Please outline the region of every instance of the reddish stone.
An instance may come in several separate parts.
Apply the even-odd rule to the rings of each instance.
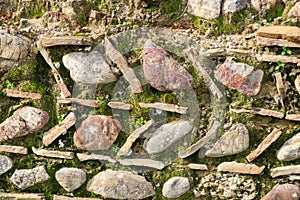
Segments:
[[[94,116],[90,116],[82,122],[82,123],[78,130],[75,132],[74,137],[74,142],[77,147],[81,149],[88,150],[105,150],[109,148],[115,141],[118,135],[122,128],[121,124],[116,120],[109,116],[95,115]]]
[[[246,95],[251,96],[255,95],[260,91],[261,83],[263,76],[263,71],[259,70],[255,71],[253,71],[253,67],[243,63],[236,63],[230,60],[227,60],[226,62],[219,66],[215,74],[215,77],[222,83],[229,88],[238,90],[240,92]]]
[[[288,13],[288,17],[293,17],[300,18],[300,2],[298,2],[293,6],[295,7],[292,7],[290,11]]]
[[[23,107],[14,112],[12,116],[8,118],[2,123],[0,125],[0,141],[4,141],[6,140],[15,138],[20,137],[39,130],[44,127],[44,125],[48,122],[49,118],[48,113],[39,109],[31,107]]]
[[[278,185],[274,186],[272,190],[263,197],[262,198],[261,200],[299,200],[300,198],[300,190],[298,186],[291,184],[280,184],[282,185]]]
[[[143,64],[143,68],[144,74],[150,85],[155,88],[161,91],[174,91],[179,89],[186,88],[191,85],[194,81],[193,77],[181,66],[162,48],[153,43],[151,40],[147,40],[144,46],[142,54]]]

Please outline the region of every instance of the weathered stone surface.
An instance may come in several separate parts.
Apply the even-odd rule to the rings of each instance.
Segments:
[[[200,183],[195,187],[193,191],[195,195],[196,199],[207,199],[208,195],[212,199],[229,199],[250,200],[258,199],[257,196],[258,192],[257,187],[258,183],[251,178],[251,176],[246,176],[238,174],[226,173],[211,173],[207,175],[202,177]]]
[[[254,69],[253,67],[243,63],[237,63],[231,60],[232,59],[228,59],[224,62],[226,63],[221,64],[215,72],[215,77],[223,84],[229,88],[234,89],[246,95],[251,96],[255,95],[260,91],[261,83],[263,76],[263,71],[261,70],[253,71]]]
[[[90,116],[82,122],[80,126],[77,130],[74,135],[74,142],[77,147],[81,149],[88,150],[105,150],[107,149],[113,144],[122,128],[121,124],[116,120],[109,116],[95,115],[94,116]]]
[[[194,81],[192,76],[181,66],[162,48],[153,43],[151,40],[147,40],[145,44],[142,52],[143,66],[143,70],[145,77],[148,81],[151,86],[161,91],[173,91],[185,88],[191,85]]]
[[[73,197],[58,195],[54,195],[54,196],[53,200],[102,200],[104,199],[95,198],[91,198],[77,197]]]
[[[295,17],[300,18],[300,2],[297,2],[291,9],[288,13],[288,15],[286,16],[291,17]]]
[[[282,184],[274,186],[271,191],[261,198],[261,200],[299,200],[300,196],[300,187],[292,184],[285,183],[287,184]]]
[[[228,172],[238,173],[247,174],[259,174],[264,170],[265,166],[260,166],[262,167],[252,164],[238,163],[234,161],[232,162],[224,162],[218,165],[217,170],[217,171]]]
[[[108,106],[114,109],[127,110],[131,110],[133,109],[133,105],[131,104],[129,104],[121,102],[110,102],[109,101]]]
[[[163,196],[169,198],[177,198],[181,196],[185,193],[190,189],[190,184],[188,178],[182,177],[172,177],[164,183],[162,191]]]
[[[28,154],[28,149],[24,147],[20,146],[16,146],[4,145],[0,145],[0,151],[5,152],[20,154]]]
[[[194,163],[190,163],[186,166],[189,168],[195,170],[208,170],[208,168],[206,164],[198,164]]]
[[[298,65],[299,67],[300,65],[300,58],[299,60],[297,56],[291,56],[275,55],[261,54],[257,54],[256,56],[255,54],[255,58],[259,61],[270,62],[277,62],[279,61],[283,63],[293,63]]]
[[[300,48],[300,44],[295,42],[291,42],[283,39],[276,39],[264,37],[257,36],[257,41],[260,46],[274,46],[289,47],[293,47]]]
[[[4,174],[6,172],[12,168],[13,164],[12,160],[8,157],[6,156],[0,155],[0,175]]]
[[[75,82],[90,83],[105,84],[113,82],[117,80],[115,76],[106,62],[102,56],[100,52],[96,52],[92,52],[88,54],[81,52],[76,52],[65,55],[62,59],[65,67],[70,70],[70,73],[71,77]]]
[[[225,2],[223,4],[223,14],[231,13],[235,13],[247,7],[247,1],[243,0],[225,0]]]
[[[187,12],[193,15],[198,16],[202,18],[209,19],[215,19],[219,17],[221,10],[221,8],[222,0],[211,0],[213,1],[207,0],[188,0],[188,8]]]
[[[38,147],[38,149],[34,147],[32,147],[32,150],[34,154],[41,156],[49,157],[54,158],[72,159],[75,157],[73,152],[61,151],[54,151],[43,149],[39,149]]]
[[[298,75],[295,79],[294,83],[297,91],[298,91],[299,95],[300,93],[300,75]]]
[[[47,146],[50,144],[57,138],[75,124],[76,120],[76,118],[75,113],[71,112],[70,112],[61,123],[55,126],[46,132],[44,134],[43,139],[43,143],[46,147]]]
[[[254,151],[249,154],[246,158],[249,161],[247,162],[251,162],[256,158],[265,150],[274,142],[281,136],[282,132],[280,129],[274,128],[274,130],[262,141]]]
[[[0,39],[1,43],[0,50],[0,73],[4,73],[8,71],[12,68],[16,66],[22,62],[26,57],[28,55],[31,44],[31,40],[30,39],[26,37],[21,35],[17,35],[15,36],[8,33],[6,31],[0,30]]]
[[[60,104],[77,104],[90,107],[96,108],[100,106],[100,104],[95,100],[87,99],[71,98],[57,98],[57,103]]]
[[[120,164],[125,166],[129,166],[144,167],[144,168],[147,167],[162,170],[165,166],[162,162],[154,160],[148,159],[140,159],[136,158],[134,159],[122,159],[118,160]]]
[[[47,172],[44,166],[40,166],[32,169],[26,169],[16,170],[10,179],[11,179],[12,182],[22,190],[23,190],[34,185],[48,180],[50,177],[47,173]]]
[[[139,106],[143,108],[155,108],[157,109],[166,111],[171,112],[175,112],[181,114],[186,114],[188,109],[188,107],[184,107],[172,104],[161,103],[157,103],[157,102],[155,103],[139,103]]]
[[[150,154],[153,154],[162,152],[178,141],[190,132],[193,128],[188,121],[178,121],[171,123],[165,124],[161,126],[154,132],[152,137],[149,140],[144,146],[145,150]]]
[[[229,112],[240,113],[248,113],[260,115],[264,116],[268,116],[277,118],[282,119],[284,118],[284,113],[272,110],[270,110],[262,108],[253,108],[252,110],[242,109],[234,109],[230,108]]]
[[[39,93],[23,92],[10,89],[6,89],[6,95],[9,97],[24,98],[26,98],[36,100],[41,99],[42,95],[38,94]]]
[[[81,169],[73,168],[69,168],[63,167],[65,168],[62,168],[55,173],[55,177],[58,182],[67,192],[71,192],[77,189],[82,186],[82,185],[86,180],[86,173]]]
[[[280,97],[280,101],[282,105],[283,108],[285,108],[284,102],[285,94],[285,86],[283,82],[281,73],[279,72],[278,72],[274,74],[276,82],[276,86],[278,93]]]
[[[209,157],[220,157],[224,156],[237,154],[243,151],[248,148],[249,144],[249,135],[247,127],[243,124],[242,123],[238,123],[238,124],[233,125],[215,144],[212,148],[207,151],[205,155]]]
[[[300,133],[298,133],[291,138],[285,142],[279,150],[277,154],[277,158],[282,161],[291,161],[296,159],[300,157],[299,150],[300,152]]]
[[[290,166],[286,166],[274,168],[271,169],[271,176],[274,178],[278,176],[281,176],[295,174],[300,174],[300,165],[292,165]]]
[[[48,122],[49,118],[48,113],[39,109],[31,107],[25,107],[21,108],[14,112],[12,116],[8,118],[2,123],[0,125],[0,141],[4,141],[10,139],[27,135],[29,133],[31,133],[39,130]]]
[[[55,37],[51,36],[41,36],[39,39],[40,44],[45,48],[55,46],[69,45],[84,46],[88,46],[92,45],[93,42],[91,37],[83,36],[59,36]]]
[[[113,163],[116,163],[117,161],[109,156],[97,154],[84,154],[78,153],[76,154],[79,160],[82,161],[93,160],[97,160],[101,162],[102,161]]]
[[[6,193],[0,192],[0,197],[4,199],[18,199],[35,200],[45,200],[45,195],[42,193]]]
[[[300,114],[286,114],[286,115],[285,119],[293,121],[300,121]]]
[[[264,26],[257,30],[256,35],[259,36],[266,37],[270,38],[283,39],[294,42],[298,42],[299,44],[300,38],[300,28],[295,26]]]
[[[270,9],[275,6],[278,1],[279,0],[251,0],[251,6],[257,11],[265,11]]]
[[[105,198],[124,199],[141,199],[149,197],[155,195],[155,192],[151,184],[152,183],[147,182],[145,178],[127,171],[112,171],[114,170],[108,170],[101,172],[96,175],[88,182],[87,186],[87,190],[94,193],[101,195]]]

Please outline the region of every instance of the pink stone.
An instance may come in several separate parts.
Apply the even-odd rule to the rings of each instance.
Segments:
[[[274,186],[272,190],[263,197],[262,198],[261,200],[299,200],[300,194],[300,190],[298,186],[291,184],[280,184],[282,185],[278,185]]]

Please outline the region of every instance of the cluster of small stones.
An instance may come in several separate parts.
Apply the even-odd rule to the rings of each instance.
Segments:
[[[224,173],[211,174],[202,178],[201,183],[192,190],[196,197],[207,196],[223,199],[233,198],[246,199],[255,199],[257,194],[255,182],[237,174],[261,174],[265,167],[252,164],[229,162],[225,162],[217,166],[217,170]],[[193,83],[193,77],[186,71],[164,50],[151,41],[146,41],[143,53],[143,70],[151,86],[162,91],[171,91]],[[155,195],[154,187],[144,177],[133,172],[108,170],[100,172],[87,182],[87,190],[105,198],[126,199],[142,199]],[[78,148],[86,150],[105,150],[112,146],[122,128],[119,122],[111,116],[91,116],[84,121],[74,135],[74,143]],[[107,63],[95,50],[88,54],[82,53],[74,53],[64,56],[63,60],[64,64],[71,72],[71,76],[75,82],[84,82],[105,84],[116,81],[116,77]],[[260,90],[263,72],[243,63],[237,63],[227,59],[215,72],[215,78],[229,88],[234,89],[246,95],[252,96],[257,95]],[[49,119],[48,114],[44,111],[30,107],[24,107],[19,109],[10,117],[0,124],[0,141],[8,140],[24,136],[42,129]],[[249,134],[247,128],[244,124],[238,123],[232,125],[216,143],[204,154],[209,157],[220,157],[237,154],[249,148]],[[186,135],[192,128],[188,121],[180,121],[161,126],[145,145],[145,150],[149,153],[160,153]],[[6,59],[1,64],[0,73],[4,73],[24,59],[27,55],[32,42],[21,35],[14,36],[1,31],[1,39],[4,43],[1,48],[1,58]],[[222,13],[236,12],[249,6],[243,1],[206,1],[188,0],[188,9],[190,13],[209,19],[215,19]],[[289,27],[271,27],[257,31],[257,38],[265,45],[276,42],[281,46],[299,47],[300,37],[300,30],[295,27],[285,31]],[[16,169],[10,180],[22,190],[50,179],[45,166],[38,166],[31,169]],[[86,173],[83,169],[69,168],[62,168],[55,173],[55,177],[59,184],[68,192],[72,192],[81,187],[86,181]],[[188,177],[172,177],[164,183],[162,193],[166,198],[178,198],[191,189]],[[164,168],[164,164],[153,160],[118,160],[97,154],[93,155],[76,154],[80,160],[102,160],[114,163],[118,162],[125,165],[132,165],[140,163],[158,169]],[[282,161],[290,161],[299,158],[298,151],[300,147],[299,133],[288,140],[278,151],[277,158]],[[263,199],[284,199],[299,198],[300,194],[299,187],[289,184],[282,184],[274,187]],[[43,142],[46,147],[68,129],[73,126],[76,120],[72,114],[63,123],[48,131]],[[263,141],[255,151],[255,156],[246,157],[250,163],[258,156],[280,136],[280,130],[274,129]],[[66,159],[75,159],[75,152],[50,151],[32,147],[32,150],[36,155]],[[300,174],[300,166],[285,166],[271,169],[271,177]],[[251,6],[258,11],[267,10],[275,6],[278,1],[251,0]],[[6,156],[0,156],[0,174],[4,174],[13,167],[13,160]],[[26,154],[28,150],[21,147],[3,145],[1,151]],[[32,94],[9,91],[11,97],[26,98],[30,95],[32,99],[41,98]],[[275,57],[264,55],[255,57],[264,61],[285,61],[283,57]],[[71,6],[62,10],[67,18],[73,19],[76,14]],[[255,114],[270,116],[276,116],[271,110],[250,110]],[[299,17],[299,1],[287,16]],[[195,170],[207,170],[207,166],[186,165]],[[281,79],[276,79],[279,96],[282,89]],[[43,16],[43,21],[50,15],[47,20],[53,20],[53,13],[48,13]],[[300,121],[299,116],[285,116],[289,120]],[[128,77],[133,77],[132,72],[124,71],[129,68],[121,68],[123,74],[128,73]],[[114,62],[118,65],[122,64],[122,59]],[[152,69],[162,63],[157,71]],[[84,137],[87,132],[93,137]],[[294,63],[299,65],[300,61],[296,59]],[[295,83],[295,87],[300,88],[299,84]],[[176,69],[170,69],[171,64]],[[89,69],[85,69],[88,62]],[[165,82],[166,78],[171,82]],[[4,193],[0,197],[6,197]],[[226,50],[228,54],[233,53]],[[96,72],[92,74],[87,71]]]

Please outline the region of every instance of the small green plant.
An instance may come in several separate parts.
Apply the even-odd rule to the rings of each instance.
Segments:
[[[6,80],[5,83],[5,87],[9,89],[13,88],[14,86],[14,84],[8,80]]]
[[[287,47],[282,47],[282,50],[281,55],[291,55],[292,54],[292,50]]]
[[[105,99],[104,98],[103,96],[99,97],[96,97],[96,102],[100,104],[104,102],[101,102]]]
[[[278,71],[282,68],[284,68],[286,64],[281,62],[282,61],[277,60],[276,62],[277,64],[274,69],[274,71]]]
[[[140,126],[144,125],[146,122],[142,116],[141,117],[137,119],[136,124]]]
[[[62,115],[57,116],[57,118],[58,124],[62,123],[62,122],[64,119],[65,115],[64,114]]]

